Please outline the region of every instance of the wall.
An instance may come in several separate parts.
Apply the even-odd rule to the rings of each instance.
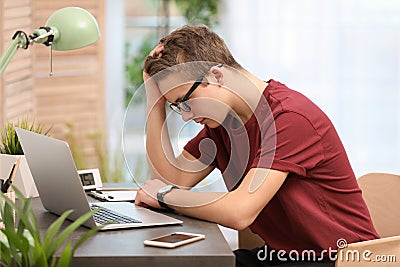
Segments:
[[[343,0],[331,1],[309,0],[251,0],[246,2],[238,0],[224,0],[221,10],[221,23],[219,31],[240,63],[251,72],[264,79],[275,79],[304,94],[320,106],[332,120],[343,142],[354,170],[357,177],[369,172],[400,172],[399,156],[400,144],[400,121],[398,117],[400,113],[400,24],[399,16],[400,10],[400,1],[360,0]]]
[[[70,51],[53,51],[53,77],[49,77],[50,65],[50,49],[40,44],[35,44],[27,50],[19,50],[1,78],[0,97],[1,102],[0,120],[1,124],[8,120],[14,121],[23,115],[28,115],[47,126],[53,126],[51,134],[55,138],[67,139],[69,129],[66,124],[73,124],[73,135],[75,142],[72,148],[79,148],[86,163],[86,167],[98,167],[99,163],[94,140],[88,136],[104,135],[105,128],[104,95],[104,37],[94,44],[82,49]],[[42,0],[2,0],[0,6],[0,16],[1,36],[12,36],[16,29],[24,30],[27,34],[31,34],[34,29],[44,26],[49,16],[58,9],[68,6],[79,6],[91,12],[96,18],[102,32],[104,21],[104,0],[89,1],[65,0],[52,1]],[[10,41],[1,38],[2,52]],[[100,147],[104,148],[102,139],[100,139]]]
[[[23,114],[33,116],[36,111],[33,86],[34,81],[33,76],[32,55],[32,51],[28,50],[20,49],[14,57],[4,72],[0,80],[0,125],[8,121],[15,121]],[[32,28],[32,0],[2,0],[0,3],[0,50],[2,54],[10,42],[13,35],[18,30],[30,31]]]

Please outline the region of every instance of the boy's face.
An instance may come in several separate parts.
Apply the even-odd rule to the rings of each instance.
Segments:
[[[178,106],[183,120],[187,121],[192,120],[196,122],[207,126],[213,128],[220,126],[230,111],[230,107],[226,103],[226,99],[221,88],[212,81],[212,77],[206,76],[201,83],[196,83],[196,81],[187,81],[183,82],[181,78],[174,74],[171,74],[159,81],[158,84],[160,90],[168,102],[173,103],[173,105]],[[185,100],[185,96],[188,96],[186,101],[183,104],[181,100]],[[189,94],[187,93],[193,91]]]

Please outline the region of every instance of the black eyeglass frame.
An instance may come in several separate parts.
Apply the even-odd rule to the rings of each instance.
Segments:
[[[197,87],[203,82],[205,75],[201,75],[193,84],[185,95],[179,102],[175,103],[170,103],[169,105],[172,110],[181,115],[182,114],[182,110],[186,112],[190,112],[191,110],[191,108],[186,102]]]
[[[169,106],[172,110],[181,115],[182,114],[182,110],[186,112],[190,112],[191,111],[191,107],[186,103],[190,96],[194,91],[203,81],[206,75],[201,75],[200,77],[196,79],[196,80],[185,95],[179,102],[175,103],[170,103]],[[224,65],[222,64],[217,64],[216,66],[220,68]]]

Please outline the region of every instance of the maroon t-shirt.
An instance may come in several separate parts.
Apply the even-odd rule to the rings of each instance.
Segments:
[[[184,149],[204,163],[213,165],[221,170],[228,190],[234,190],[251,168],[264,168],[282,171],[289,173],[284,183],[276,194],[260,213],[249,228],[263,238],[269,249],[292,251],[314,250],[318,254],[323,250],[336,249],[338,239],[344,239],[349,243],[379,238],[375,230],[361,192],[341,141],[331,121],[313,102],[301,94],[271,79],[252,117],[244,125],[239,126],[233,117],[228,116],[222,126],[212,129],[205,126],[194,139],[188,142]]]

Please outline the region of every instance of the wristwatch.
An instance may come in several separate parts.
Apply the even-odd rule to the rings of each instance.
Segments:
[[[161,188],[160,188],[157,194],[157,199],[160,206],[168,210],[173,211],[175,210],[173,209],[167,205],[164,201],[164,196],[168,193],[173,189],[178,189],[180,188],[174,185],[167,185]]]

